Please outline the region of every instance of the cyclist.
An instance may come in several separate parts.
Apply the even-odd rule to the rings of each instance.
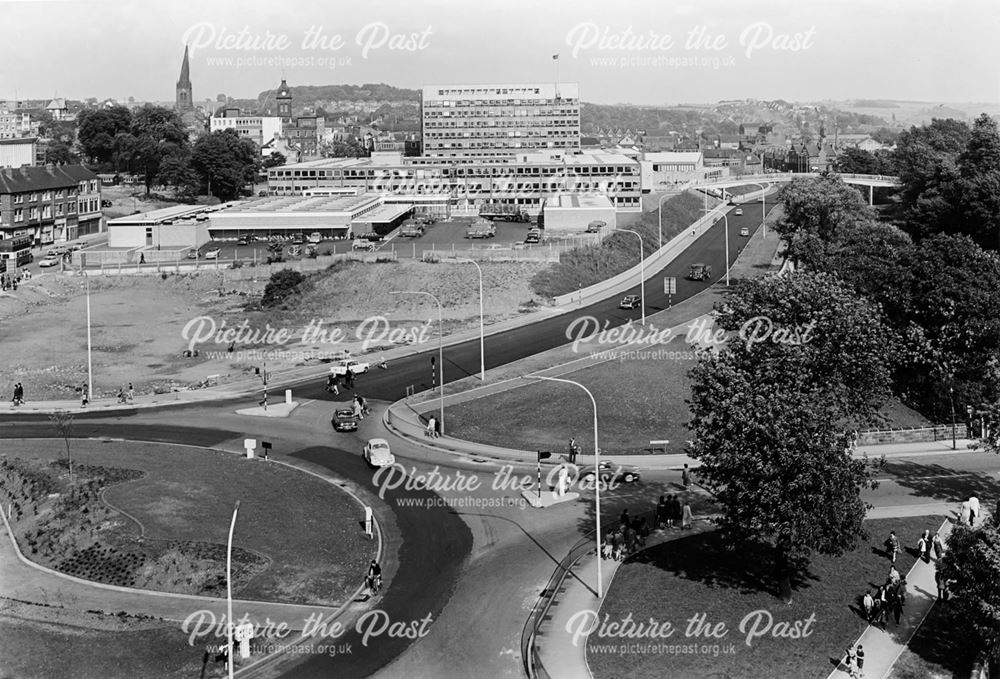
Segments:
[[[369,588],[372,594],[375,595],[380,590],[382,583],[382,577],[381,568],[375,559],[373,559],[370,564],[366,578],[366,584]]]

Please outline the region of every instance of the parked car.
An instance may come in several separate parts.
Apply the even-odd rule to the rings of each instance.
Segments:
[[[249,244],[249,238],[246,236],[240,236],[237,240],[237,245],[243,246]]]
[[[601,482],[608,483],[621,481],[627,483],[632,483],[640,480],[641,474],[639,468],[632,465],[619,465],[604,461],[596,468],[592,465],[585,466],[580,469],[580,480],[589,483],[593,483],[595,478],[599,478]]]
[[[370,242],[380,242],[383,240],[383,236],[373,231],[372,232],[368,232],[363,235],[362,238]]]
[[[490,223],[481,222],[471,225],[467,230],[465,238],[472,239],[482,239],[495,237],[496,231],[495,227]]]
[[[53,252],[49,252],[42,260],[39,264],[40,267],[45,268],[53,267],[58,266],[62,258],[61,255]]]
[[[101,207],[104,208],[109,208],[113,206],[112,200],[102,199],[101,203]]]
[[[367,463],[374,467],[379,467],[390,466],[396,462],[390,448],[389,444],[385,439],[379,438],[373,438],[368,441],[364,447],[363,452],[363,456]]]
[[[204,259],[218,259],[221,253],[221,248],[212,248],[207,251],[203,254]]]
[[[586,230],[586,233],[598,233],[607,226],[606,222],[598,220],[596,220],[589,223]]]
[[[352,409],[336,409],[332,415],[331,422],[335,431],[357,431],[358,427],[358,423],[355,417]]]
[[[737,208],[734,213],[737,216],[741,216],[743,215],[743,211],[742,208]]]
[[[263,190],[258,192],[258,197],[265,197],[269,194],[266,193],[268,192]]]
[[[424,235],[424,227],[418,223],[406,223],[401,228],[399,234],[402,237],[419,237]]]
[[[710,279],[712,270],[711,266],[701,263],[692,264],[687,277],[690,280],[701,281]]]
[[[314,232],[310,234],[309,239],[308,239],[310,243],[316,244],[320,243],[323,239],[321,232]]]
[[[198,254],[198,250],[196,249],[192,249],[187,253],[186,258],[189,259],[197,259],[199,255]]]
[[[293,235],[292,242],[293,245],[300,245],[304,244],[305,240],[303,233],[297,233]]]
[[[525,238],[524,243],[540,243],[542,234],[540,229],[534,228],[529,230]]]
[[[619,309],[632,309],[639,308],[641,303],[641,299],[639,295],[627,295],[620,300]]]
[[[747,227],[742,227],[740,230],[739,235],[743,237],[747,237],[750,235],[749,228]]]
[[[369,362],[362,362],[352,359],[341,359],[337,365],[331,366],[330,371],[331,374],[341,376],[345,375],[349,366],[351,370],[355,375],[367,373],[370,367]]]
[[[374,243],[362,238],[355,238],[352,244],[352,250],[376,251],[377,245]]]

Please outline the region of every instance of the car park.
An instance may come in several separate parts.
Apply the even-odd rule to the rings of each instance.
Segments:
[[[368,441],[364,447],[363,452],[363,456],[367,463],[374,467],[381,467],[393,465],[395,461],[388,442],[384,439],[380,438],[373,438]]]
[[[687,278],[690,280],[699,281],[708,280],[711,276],[712,267],[703,263],[695,263],[691,265]]]
[[[580,469],[579,479],[585,483],[592,484],[597,479],[604,483],[610,483],[619,482],[632,483],[640,480],[641,473],[638,467],[631,465],[620,465],[604,461],[602,461],[598,467],[591,465],[585,466]]]
[[[747,237],[750,235],[748,227],[742,227],[740,230],[739,235],[742,237]]]
[[[370,367],[369,362],[362,362],[352,359],[342,359],[335,365],[330,368],[330,374],[341,376],[345,376],[349,367],[351,372],[356,375],[367,373]]]
[[[354,410],[342,408],[335,410],[332,416],[331,421],[334,430],[339,432],[352,431],[357,431],[358,427],[357,419],[354,416]]]
[[[633,309],[638,308],[641,304],[641,299],[639,295],[627,295],[620,300],[619,309]]]
[[[737,208],[734,213],[737,216],[741,216],[743,215],[743,211],[742,208]]]
[[[221,248],[212,248],[207,251],[203,254],[204,259],[218,259],[221,253]]]

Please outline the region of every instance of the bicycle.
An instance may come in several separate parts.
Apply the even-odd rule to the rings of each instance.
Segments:
[[[382,577],[380,573],[375,575],[366,577],[366,584],[370,591],[372,596],[374,596],[378,594],[382,586]]]

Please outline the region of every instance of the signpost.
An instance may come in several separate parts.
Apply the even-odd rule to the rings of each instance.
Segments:
[[[540,465],[542,460],[546,459],[551,457],[551,452],[547,451],[538,451],[537,456],[537,479],[538,495],[539,501],[541,498]]]
[[[267,441],[261,441],[260,443],[262,448],[264,452],[264,459],[268,461],[269,452],[272,448],[271,442]]]
[[[667,306],[670,307],[672,303],[672,295],[676,294],[676,284],[677,280],[676,277],[664,277],[664,293],[667,297]]]

